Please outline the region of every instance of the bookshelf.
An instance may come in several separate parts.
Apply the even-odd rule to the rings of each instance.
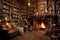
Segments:
[[[18,3],[17,2],[15,3],[14,4],[12,0],[3,0],[2,5],[1,3],[2,7],[2,10],[1,8],[2,12],[3,13],[1,13],[4,18],[3,20],[6,20],[6,23],[10,24],[6,26],[10,27],[12,27],[8,29],[9,32],[7,33],[13,33],[11,31],[15,32],[16,31],[14,27],[13,28],[14,24],[11,23],[15,23],[16,27],[18,23],[19,25],[20,23],[19,24],[20,18],[19,19],[20,15],[20,6],[17,6]],[[17,0],[15,0],[15,1],[16,1]],[[20,5],[20,4],[19,3],[19,5]]]
[[[8,15],[11,21],[12,19],[15,20],[15,19],[19,21],[19,17],[18,19],[20,12],[19,8],[20,9],[18,6],[15,5],[18,3],[14,3],[9,0],[4,0],[3,3],[3,9],[2,10],[4,14],[2,15]]]

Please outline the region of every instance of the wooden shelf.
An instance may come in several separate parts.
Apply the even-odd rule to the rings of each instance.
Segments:
[[[11,7],[15,7],[15,8],[19,9],[19,7],[13,3],[9,1],[4,1],[3,4],[6,5],[7,5]]]
[[[13,14],[12,17],[14,18],[18,18],[20,16]]]
[[[8,10],[3,9],[3,13],[5,13],[9,14],[11,12]]]

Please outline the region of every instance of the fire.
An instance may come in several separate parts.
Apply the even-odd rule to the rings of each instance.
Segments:
[[[45,28],[45,24],[42,22],[41,24],[41,28]]]

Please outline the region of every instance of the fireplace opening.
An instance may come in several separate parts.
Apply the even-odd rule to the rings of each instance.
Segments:
[[[40,26],[40,28],[46,29],[44,28],[46,28],[44,23],[42,22]]]
[[[39,29],[37,30],[42,29],[47,29],[48,27],[48,23],[44,22],[37,22],[36,25],[36,29]]]

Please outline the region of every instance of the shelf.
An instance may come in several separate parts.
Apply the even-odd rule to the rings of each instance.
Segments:
[[[9,6],[4,4],[3,7],[5,9],[10,9],[10,7]]]
[[[5,10],[9,10],[10,9],[4,8],[1,9]]]
[[[12,14],[14,14],[18,15],[20,14],[16,12],[12,12]]]
[[[16,7],[18,6],[9,1],[5,1],[4,0],[3,5],[9,5],[7,6],[13,7],[19,9],[19,7]]]
[[[8,14],[3,14],[4,18],[7,18],[7,20],[10,20],[10,15]]]
[[[20,8],[22,10],[19,5],[21,4],[18,5],[18,3],[13,3],[13,0],[3,0],[2,7],[3,5],[2,10],[2,12],[3,16],[8,18],[8,22],[9,20],[13,20],[13,21],[18,23],[16,24],[18,24],[20,13]],[[17,0],[15,0],[15,1],[16,1]],[[17,5],[16,6],[16,4],[17,4]],[[21,7],[22,7],[22,6],[21,5]]]
[[[12,17],[14,18],[18,18],[18,15],[13,14]]]
[[[18,23],[18,19],[12,19],[11,22]]]
[[[2,4],[2,8],[0,4],[0,11],[2,12],[0,12],[4,18],[5,19],[7,19],[5,20],[11,24],[13,22],[17,24],[18,24],[20,11],[20,7],[18,6],[17,6],[19,4],[16,3],[14,4],[13,2],[12,0],[3,0]],[[13,29],[15,28],[10,28],[11,27],[15,27],[10,25],[10,27],[8,25],[8,28],[7,28],[9,32],[9,34],[15,32],[13,31],[17,31]],[[15,1],[17,0],[13,0]],[[18,4],[16,5],[15,4]],[[11,20],[12,20],[12,21],[11,22]],[[4,24],[4,26],[5,26],[5,25]],[[14,34],[13,33],[13,35],[14,35]],[[10,34],[10,36],[11,36],[11,35]]]
[[[19,15],[13,14],[12,15],[13,20],[15,18],[17,18],[18,20]]]
[[[10,13],[10,7],[6,5],[3,5],[3,7],[2,12],[8,14]]]
[[[1,12],[9,14],[11,12],[8,10],[3,9],[3,11]]]
[[[7,13],[2,12],[4,16],[4,14],[10,15],[11,14]]]

